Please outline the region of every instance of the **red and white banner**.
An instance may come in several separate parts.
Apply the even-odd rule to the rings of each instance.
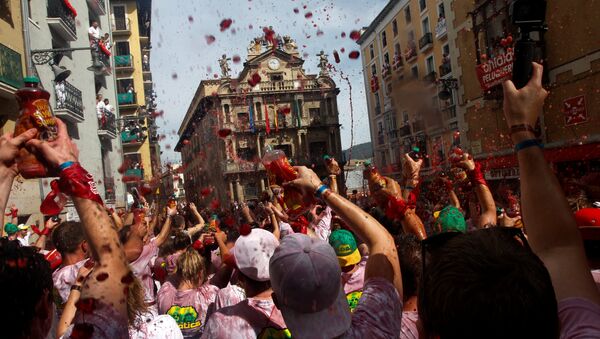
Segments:
[[[573,97],[563,100],[563,110],[565,117],[565,124],[568,126],[575,125],[587,122],[587,112],[584,95]]]
[[[476,70],[478,79],[480,83],[482,90],[486,91],[495,86],[500,84],[505,80],[510,79],[512,76],[514,53],[512,49],[510,49],[504,54],[500,54],[493,58],[488,60],[484,63],[477,65]]]

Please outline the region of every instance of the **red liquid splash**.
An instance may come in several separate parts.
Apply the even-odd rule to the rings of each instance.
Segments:
[[[249,85],[252,87],[256,86],[261,80],[261,78],[259,74],[258,73],[254,73],[248,81]]]
[[[216,38],[212,35],[205,35],[206,43],[209,45],[215,42]]]
[[[360,55],[359,51],[353,51],[349,53],[348,56],[351,59],[358,59]]]
[[[338,63],[340,63],[340,59],[339,54],[337,51],[338,50],[334,50],[333,54],[335,62]]]
[[[228,29],[231,25],[233,21],[231,20],[233,19],[223,19],[220,23],[220,31],[222,32]]]
[[[231,129],[226,128],[222,128],[224,129],[221,129],[217,132],[219,137],[221,138],[225,138],[231,134]]]
[[[355,30],[354,30],[350,32],[350,38],[355,41],[358,41],[356,40],[360,39],[360,37],[361,35],[359,31]]]

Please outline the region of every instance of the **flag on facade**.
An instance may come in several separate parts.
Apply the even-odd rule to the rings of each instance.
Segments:
[[[255,132],[254,118],[253,107],[252,101],[250,101],[248,105],[249,109],[249,125],[251,132]]]
[[[293,102],[294,111],[296,116],[297,122],[297,127],[301,127],[301,114],[298,101],[297,99],[294,99]]]
[[[277,133],[278,131],[278,120],[279,110],[278,106],[275,102],[275,98],[274,101],[274,106],[275,110],[274,115],[274,123],[276,131]]]
[[[264,109],[265,107],[265,124],[266,134],[269,135],[270,131],[269,111],[268,108],[267,103],[265,98]]]

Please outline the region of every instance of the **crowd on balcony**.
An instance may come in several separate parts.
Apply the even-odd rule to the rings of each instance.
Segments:
[[[121,132],[122,136],[122,142],[142,142],[147,136],[146,132],[147,128],[137,120],[130,120],[126,121]]]

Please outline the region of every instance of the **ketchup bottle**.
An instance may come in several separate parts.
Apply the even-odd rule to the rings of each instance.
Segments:
[[[289,162],[287,157],[283,151],[267,146],[265,149],[262,162],[268,172],[269,178],[271,184],[276,184],[281,186],[284,182],[292,181],[298,177],[298,173]],[[307,211],[312,203],[312,200],[303,198],[302,193],[297,189],[290,187],[284,187],[284,202],[287,208],[287,213],[294,219],[298,216]]]
[[[370,186],[379,186],[380,188],[384,188],[386,187],[386,183],[385,179],[381,175],[376,168],[371,162],[367,160],[364,163],[365,168],[363,172],[363,178],[367,179],[369,183]]]
[[[36,138],[40,140],[51,141],[56,139],[58,132],[56,120],[52,112],[48,101],[50,94],[46,91],[38,87],[39,79],[33,76],[24,78],[25,86],[17,91],[15,95],[20,107],[20,115],[15,124],[14,136],[17,136],[32,128],[36,128],[38,131]],[[18,168],[22,176],[27,179],[34,178],[42,178],[59,175],[54,170],[50,170],[48,166],[25,148],[21,148],[17,162]]]

